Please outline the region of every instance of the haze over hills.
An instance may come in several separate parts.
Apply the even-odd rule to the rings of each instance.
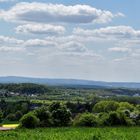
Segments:
[[[57,79],[41,78],[36,78],[22,77],[12,76],[8,76],[6,77],[0,77],[0,83],[29,83],[46,84],[52,86],[65,86],[76,87],[93,88],[98,88],[96,87],[104,88],[108,88],[110,87],[115,88],[119,87],[126,88],[140,88],[140,83],[128,82],[111,82],[95,81],[87,80],[71,79]]]

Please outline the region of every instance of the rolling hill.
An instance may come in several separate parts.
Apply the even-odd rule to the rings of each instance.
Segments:
[[[55,79],[41,78],[37,78],[21,77],[12,76],[9,76],[5,77],[0,77],[0,83],[29,83],[46,84],[52,86],[62,86],[79,87],[91,88],[98,87],[115,88],[119,87],[126,88],[140,88],[140,83],[135,83],[131,82],[133,83],[125,82],[109,82],[95,81],[85,80],[69,79]]]

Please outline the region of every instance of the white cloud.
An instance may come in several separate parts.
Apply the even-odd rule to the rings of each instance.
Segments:
[[[140,30],[136,30],[129,26],[111,26],[107,27],[98,29],[91,30],[87,30],[80,28],[75,28],[73,32],[74,34],[84,36],[90,36],[98,38],[109,39],[140,39]]]
[[[17,39],[13,37],[1,36],[0,37],[0,44],[18,44],[16,45],[21,44],[25,41]]]
[[[122,53],[126,52],[130,52],[133,51],[129,48],[119,47],[115,47],[107,49],[112,52],[124,52]]]
[[[0,52],[22,52],[26,50],[24,46],[23,47],[24,40],[20,40],[13,37],[4,36],[0,36]]]
[[[81,52],[79,53],[84,52],[88,49],[82,44],[77,42],[71,41],[70,42],[66,42],[66,43],[60,45],[59,47],[62,51],[71,52]]]
[[[51,41],[43,39],[28,39],[30,40],[26,40],[22,45],[28,47],[52,47],[53,45],[53,47],[57,45],[55,41]]]
[[[43,51],[41,51],[42,54],[44,51],[44,50],[47,50],[49,54],[47,55],[58,55],[75,56],[84,56],[97,57],[99,59],[103,58],[101,56],[101,55],[95,53],[93,50],[89,49],[87,49],[89,48],[82,43],[84,42],[80,42],[80,39],[79,41],[74,39],[75,38],[77,37],[73,36],[68,36],[56,37],[52,36],[54,37],[48,37],[45,39],[33,39],[25,40],[23,44],[21,45],[23,46],[27,48],[27,49],[31,47],[33,47],[38,50],[37,52],[41,52],[39,50],[43,50]]]
[[[5,46],[1,46],[0,48],[0,52],[21,52],[25,51],[25,48],[21,47],[13,47]]]
[[[65,30],[66,29],[62,26],[53,25],[47,24],[24,24],[26,25],[21,25],[17,27],[16,28],[16,32],[19,33],[24,33],[39,34],[54,35],[60,35],[64,34]]]
[[[66,6],[62,4],[50,4],[34,2],[30,3],[26,2],[20,2],[22,3],[18,3],[10,9],[6,11],[6,10],[1,11],[0,14],[0,18],[1,18],[8,21],[16,21],[21,22],[19,21],[26,22],[30,22],[49,23],[61,22],[64,23],[94,23],[92,22],[99,23],[105,23],[110,22],[113,18],[124,15],[121,13],[114,14],[109,11],[108,11],[97,9],[88,5],[80,5]]]

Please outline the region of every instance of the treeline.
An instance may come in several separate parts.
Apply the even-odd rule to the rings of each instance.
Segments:
[[[123,95],[132,96],[136,94],[140,95],[140,89],[135,89],[121,88],[115,88],[113,89],[106,89],[107,92],[109,92],[113,93],[117,95]]]
[[[48,106],[43,106],[39,108],[29,112],[21,117],[20,122],[20,127],[30,128],[43,127],[55,127],[74,126],[85,126],[89,127],[108,126],[140,126],[140,105],[134,105],[127,102],[119,102],[121,103],[114,101],[101,101],[92,106],[92,107],[91,111],[85,111],[80,113],[74,114],[73,113],[71,109],[65,104],[64,104],[57,102],[53,103]]]
[[[1,99],[0,102],[0,123],[8,121],[8,122],[11,121],[19,121],[19,120],[23,115],[27,113],[31,110],[30,107],[30,102],[28,101],[10,102],[6,102],[5,100]]]
[[[29,95],[34,94],[38,94],[42,93],[41,94],[45,93],[49,91],[49,88],[46,86],[37,84],[27,83],[22,83],[20,84],[0,84],[0,90],[4,92],[5,90],[5,93],[10,92],[12,92],[21,94],[25,94]]]

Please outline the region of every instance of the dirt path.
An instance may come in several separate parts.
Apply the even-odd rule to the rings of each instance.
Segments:
[[[0,127],[0,131],[4,131],[13,130],[15,128],[8,128]]]

